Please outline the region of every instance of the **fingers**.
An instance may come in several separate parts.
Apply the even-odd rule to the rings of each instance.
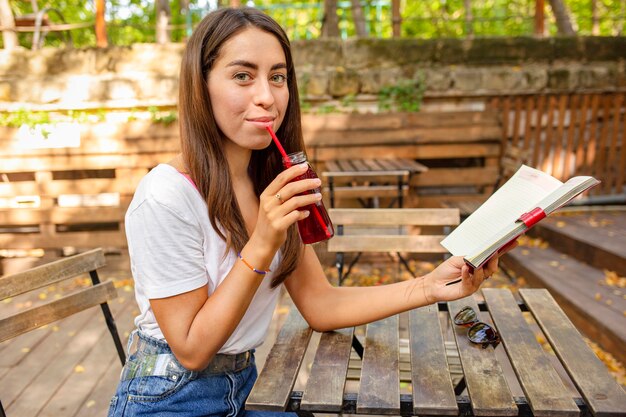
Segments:
[[[307,162],[302,164],[294,165],[278,174],[274,180],[269,184],[262,194],[263,195],[274,196],[280,193],[282,198],[285,199],[283,194],[281,193],[281,189],[286,185],[295,179],[300,176],[307,172],[308,166]]]

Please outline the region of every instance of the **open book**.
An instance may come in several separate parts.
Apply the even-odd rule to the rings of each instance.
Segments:
[[[523,165],[520,169],[479,208],[440,243],[455,256],[464,256],[465,263],[474,268],[479,268],[502,248],[514,240],[538,222],[581,193],[601,182],[590,176],[580,176],[574,177],[563,183],[550,175],[534,168]]]

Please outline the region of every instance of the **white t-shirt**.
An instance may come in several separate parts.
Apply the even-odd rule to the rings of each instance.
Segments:
[[[237,254],[232,250],[225,254],[226,245],[213,228],[209,219],[206,203],[192,183],[171,165],[160,164],[149,172],[140,182],[125,217],[125,224],[131,261],[131,269],[135,282],[135,293],[140,312],[134,321],[137,328],[144,333],[159,339],[165,339],[150,306],[149,299],[163,298],[191,291],[208,284],[209,297],[225,278],[238,259]],[[228,354],[239,353],[259,346],[266,336],[280,292],[280,288],[270,289],[273,271],[260,278],[263,282],[238,326],[219,352]],[[280,262],[280,251],[273,259],[270,269],[275,272]]]

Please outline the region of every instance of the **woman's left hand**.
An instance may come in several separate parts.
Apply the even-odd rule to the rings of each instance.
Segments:
[[[470,267],[466,264],[461,256],[453,256],[441,264],[434,270],[423,278],[424,291],[424,295],[429,303],[441,301],[450,301],[465,297],[470,295],[477,291],[484,280],[489,278],[498,271],[498,265],[499,257],[518,245],[517,240],[507,246],[491,259],[481,268],[477,269],[470,273]]]

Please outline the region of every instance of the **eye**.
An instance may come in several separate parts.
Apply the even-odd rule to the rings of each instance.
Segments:
[[[283,84],[285,83],[287,79],[286,75],[278,73],[271,76],[270,81],[276,84]]]
[[[236,73],[233,77],[235,80],[245,82],[245,81],[249,81],[251,78],[250,74],[246,73]]]

